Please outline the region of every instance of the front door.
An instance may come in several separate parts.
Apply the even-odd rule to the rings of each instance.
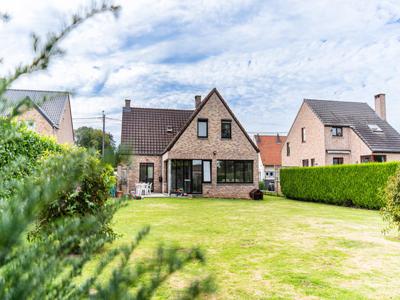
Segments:
[[[139,177],[139,181],[142,182],[147,183],[151,183],[152,185],[152,191],[154,191],[154,164],[152,163],[140,163]]]

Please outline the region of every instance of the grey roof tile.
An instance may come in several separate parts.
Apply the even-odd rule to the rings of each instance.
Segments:
[[[304,100],[323,123],[325,125],[351,127],[370,148],[374,152],[400,152],[400,134],[386,121],[380,118],[372,108],[367,103],[324,100],[305,99]],[[382,130],[382,132],[375,132],[370,129],[368,125],[378,125]]]
[[[8,89],[3,96],[6,99],[13,103],[17,103],[19,101],[28,97],[38,106],[39,110],[53,125],[58,127],[62,118],[63,113],[65,105],[69,98],[69,93],[67,92],[50,91],[30,90]]]

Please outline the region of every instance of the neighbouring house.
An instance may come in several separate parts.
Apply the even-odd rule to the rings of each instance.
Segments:
[[[126,149],[130,149],[129,155],[132,159],[130,165],[122,165],[118,168],[119,178],[123,180],[124,192],[133,191],[136,183],[143,182],[152,183],[153,191],[159,193],[201,195],[205,197],[240,198],[249,198],[249,192],[258,187],[258,149],[246,132],[218,91],[214,88],[202,101],[200,96],[195,96],[195,110],[182,110],[132,107],[129,99],[125,101],[122,117],[121,143]]]
[[[367,103],[305,99],[302,104],[288,135],[286,142],[282,150],[282,166],[319,166],[339,164],[354,164],[368,162],[382,162],[400,160],[400,134],[386,121],[386,102],[384,94],[377,94],[375,98],[375,112]]]
[[[286,136],[282,136],[278,134],[274,135],[265,135],[257,134],[253,137],[260,152],[259,153],[259,180],[264,182],[267,190],[272,191],[277,191],[279,186],[279,172],[282,165],[281,152],[283,146],[286,140]]]
[[[3,96],[6,99],[12,104],[20,102],[22,100],[27,99],[33,102],[33,108],[25,112],[17,118],[20,120],[26,122],[28,127],[40,134],[53,137],[60,143],[65,143],[74,144],[74,136],[70,100],[70,96],[68,92],[45,91],[33,90],[8,89]],[[7,115],[9,110],[7,109],[0,114]]]

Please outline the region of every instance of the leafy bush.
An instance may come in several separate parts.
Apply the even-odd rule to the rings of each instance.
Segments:
[[[379,194],[380,189],[384,188],[390,176],[394,174],[399,164],[395,162],[389,163],[373,163],[353,165],[347,165],[320,167],[294,168],[285,168],[281,170],[281,186],[282,192],[286,197],[301,200],[327,203],[336,205],[353,206],[371,209],[377,209],[381,208],[383,204]]]
[[[43,208],[35,231],[31,233],[30,237],[38,236],[42,230],[44,234],[48,234],[48,230],[52,228],[47,226],[58,219],[68,217],[88,217],[94,214],[101,221],[98,225],[96,229],[98,233],[102,233],[111,238],[116,237],[109,224],[111,220],[104,213],[105,207],[110,194],[110,189],[116,182],[112,167],[103,163],[95,152],[89,152],[82,148],[76,148],[72,147],[68,152],[75,155],[82,155],[87,153],[86,159],[82,161],[80,166],[83,171],[77,182],[77,185],[71,185],[68,189],[64,189],[56,198]],[[52,155],[51,159],[64,160],[64,154]]]
[[[259,181],[259,189],[262,190],[266,190],[266,189],[264,181]]]
[[[12,194],[15,181],[16,181],[30,174],[39,166],[39,162],[42,157],[55,153],[61,153],[63,148],[62,146],[56,143],[54,139],[42,136],[32,131],[27,129],[25,125],[21,123],[19,124],[11,122],[4,118],[0,118],[0,198],[8,198]]]
[[[382,215],[384,220],[388,222],[388,227],[386,231],[392,228],[398,229],[396,230],[400,232],[400,166],[395,175],[391,176],[386,187],[381,193],[382,201],[384,205],[381,210]]]
[[[92,157],[84,151],[62,153],[62,159],[58,156],[53,156],[45,160],[41,168],[19,182],[15,192],[9,200],[1,203],[0,226],[0,274],[0,299],[150,299],[159,287],[163,283],[173,274],[192,262],[204,262],[204,256],[198,248],[186,249],[158,247],[155,257],[133,265],[129,263],[131,255],[141,241],[149,233],[149,228],[144,228],[129,245],[124,245],[104,253],[94,270],[82,279],[81,274],[86,263],[91,259],[98,249],[111,240],[97,229],[105,218],[110,219],[118,207],[118,202],[113,202],[106,206],[101,215],[92,215],[83,217],[77,216],[62,218],[48,224],[48,234],[30,243],[25,242],[25,234],[37,219],[41,211],[67,190],[80,185]],[[212,280],[206,277],[194,281],[181,293],[182,299],[192,299],[202,293],[213,291]],[[103,276],[107,267],[112,269],[111,275],[100,280],[98,276]],[[69,255],[76,250],[77,242],[81,251],[79,255]]]

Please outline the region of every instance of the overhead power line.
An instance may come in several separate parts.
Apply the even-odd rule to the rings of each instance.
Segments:
[[[73,120],[82,120],[97,119],[102,119],[102,117],[81,117],[79,118],[73,118]]]
[[[103,158],[105,154],[105,137],[106,133],[105,129],[106,129],[105,125],[106,120],[111,121],[123,122],[122,121],[121,119],[106,117],[106,115],[104,111],[102,111],[102,115],[101,116],[81,117],[72,118],[73,120],[79,122],[77,123],[87,122],[91,122],[99,120],[103,121],[102,122],[102,154]]]

